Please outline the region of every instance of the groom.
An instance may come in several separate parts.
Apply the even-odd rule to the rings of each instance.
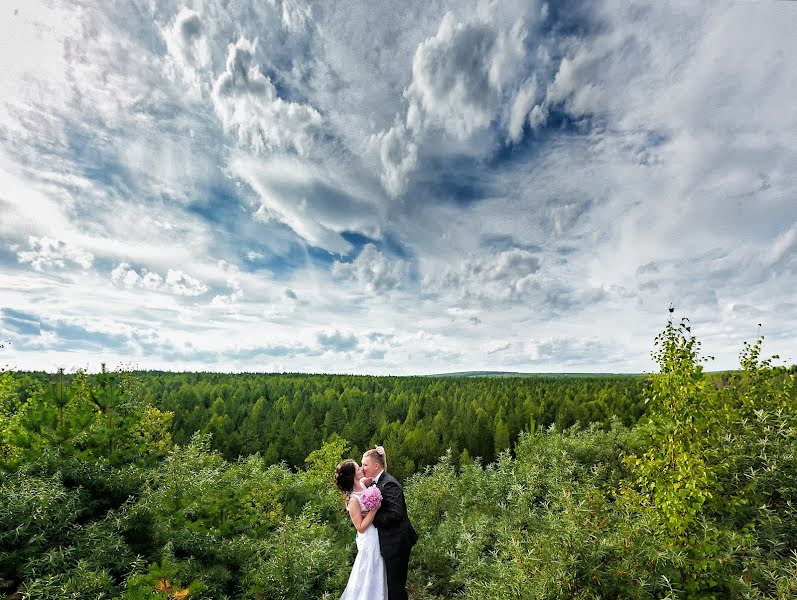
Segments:
[[[365,476],[373,478],[373,482],[381,491],[382,501],[373,521],[373,525],[377,528],[381,553],[384,560],[387,576],[388,600],[407,600],[406,584],[410,551],[417,540],[417,535],[409,520],[402,487],[394,477],[385,471],[384,450],[380,447],[364,452],[362,463],[362,469]]]

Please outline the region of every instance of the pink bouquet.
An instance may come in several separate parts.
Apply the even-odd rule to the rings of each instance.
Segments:
[[[381,504],[382,496],[380,489],[375,485],[367,488],[360,494],[360,501],[365,511],[370,511],[376,508]]]

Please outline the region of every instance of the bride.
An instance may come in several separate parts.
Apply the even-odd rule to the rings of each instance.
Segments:
[[[385,566],[380,550],[378,530],[371,524],[379,506],[366,513],[359,497],[365,489],[362,479],[364,475],[360,466],[354,460],[345,460],[336,466],[335,485],[346,495],[346,506],[352,522],[357,530],[356,540],[358,552],[346,587],[340,600],[382,600],[387,598],[386,575]]]

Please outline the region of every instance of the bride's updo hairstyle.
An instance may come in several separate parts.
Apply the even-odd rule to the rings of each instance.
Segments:
[[[355,475],[357,467],[355,461],[348,459],[338,464],[335,471],[334,482],[338,489],[345,494],[350,494],[354,486]]]

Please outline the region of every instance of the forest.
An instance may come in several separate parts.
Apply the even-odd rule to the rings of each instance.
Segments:
[[[451,450],[456,465],[479,457],[488,464],[523,431],[554,425],[564,430],[578,422],[607,424],[615,417],[627,426],[637,422],[645,410],[643,377],[632,375],[497,377],[387,377],[336,375],[175,373],[150,371],[134,373],[144,404],[172,414],[171,431],[174,442],[183,447],[198,432],[210,435],[211,447],[229,461],[258,453],[268,465],[283,462],[293,469],[301,468],[308,453],[335,433],[348,441],[355,455],[377,443],[390,447],[396,459],[390,462],[392,471],[403,479],[436,462],[445,452]],[[19,373],[14,378],[17,397],[51,395],[52,377],[45,373]],[[73,376],[60,374],[58,385],[70,387]]]
[[[794,598],[797,586],[797,370],[762,355],[763,338],[743,346],[737,371],[705,373],[706,360],[687,320],[670,321],[652,343],[657,372],[645,376],[393,377],[289,374],[229,374],[110,371],[45,374],[7,371],[0,373],[0,592],[11,598],[252,598],[338,598],[355,555],[354,532],[331,481],[335,463],[380,442],[386,448],[390,470],[404,482],[410,516],[420,538],[411,555],[409,589],[413,600],[452,598]]]

